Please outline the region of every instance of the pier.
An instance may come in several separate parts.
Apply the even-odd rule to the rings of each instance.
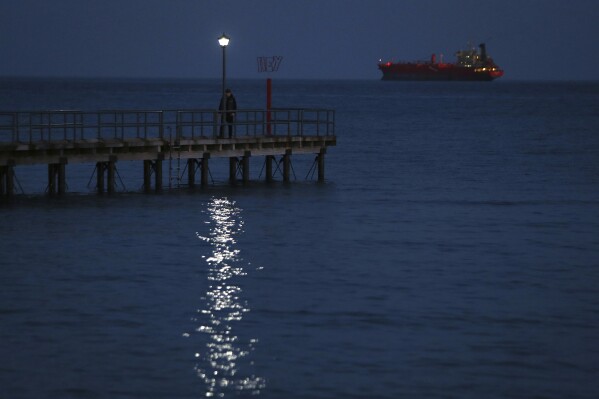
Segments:
[[[264,157],[265,181],[273,181],[273,164],[279,160],[283,181],[290,181],[290,164],[292,155],[314,154],[319,181],[324,181],[325,156],[328,146],[336,146],[335,123],[335,111],[325,109],[276,109],[266,110],[238,110],[230,138],[227,125],[221,135],[221,112],[216,110],[110,110],[93,112],[70,110],[19,112],[0,112],[0,196],[12,196],[15,191],[15,170],[21,165],[46,164],[48,169],[47,193],[52,194],[66,193],[67,165],[79,163],[91,164],[90,173],[95,173],[97,193],[115,192],[115,172],[118,161],[141,161],[140,171],[143,175],[143,190],[148,192],[163,190],[163,164],[166,159],[184,163],[187,177],[185,186],[209,185],[209,163],[220,158],[228,159],[229,181],[232,185],[239,181],[246,182],[250,180],[249,157]]]

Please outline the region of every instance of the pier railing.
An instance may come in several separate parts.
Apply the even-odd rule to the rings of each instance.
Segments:
[[[138,139],[181,139],[218,138],[221,129],[222,111],[214,110],[106,110],[93,112],[73,110],[54,110],[52,111],[0,112],[0,143],[30,143],[42,141],[92,141]],[[319,109],[277,108],[269,110],[237,110],[233,127],[233,137],[284,136],[335,136],[335,110]]]

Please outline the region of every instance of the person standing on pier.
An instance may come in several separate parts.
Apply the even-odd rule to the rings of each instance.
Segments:
[[[221,111],[225,110],[226,116],[226,125],[228,125],[228,137],[232,139],[233,131],[233,125],[235,121],[235,112],[237,108],[236,100],[230,88],[225,89],[225,97],[220,100],[219,110]],[[225,129],[225,116],[221,114],[221,120],[220,137],[224,137]]]

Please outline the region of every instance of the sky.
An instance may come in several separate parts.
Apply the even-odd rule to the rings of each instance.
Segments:
[[[377,68],[377,61],[429,59],[432,53],[443,54],[443,61],[453,61],[455,52],[472,44],[486,43],[488,53],[505,72],[504,80],[599,80],[599,0],[246,0],[211,1],[207,0],[0,0],[0,76],[158,78],[218,78],[222,76],[222,50],[217,40],[224,31],[231,40],[226,50],[227,78],[258,79],[267,75],[258,71],[257,57],[283,57],[278,71],[269,73],[272,78],[307,79],[380,79],[381,75]]]

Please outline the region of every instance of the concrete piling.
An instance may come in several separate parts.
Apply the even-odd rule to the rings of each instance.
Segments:
[[[208,153],[204,153],[202,158],[201,159],[201,186],[204,187],[208,185],[209,167],[209,162],[210,154]]]
[[[249,183],[250,177],[250,161],[251,153],[248,151],[246,151],[242,159],[242,169],[243,183],[245,184]]]
[[[283,157],[283,181],[285,182],[289,182],[290,180],[290,166],[291,166],[290,162],[291,154],[291,150],[286,150],[286,151]]]
[[[267,182],[272,182],[273,180],[273,164],[274,156],[268,154],[265,158],[266,181]]]
[[[12,165],[5,165],[0,167],[0,196],[4,196],[11,197],[14,193],[14,173]]]
[[[320,182],[324,182],[325,178],[324,172],[325,162],[324,163],[325,158],[326,148],[321,148],[321,149],[318,155],[317,154],[318,160],[318,181]]]

